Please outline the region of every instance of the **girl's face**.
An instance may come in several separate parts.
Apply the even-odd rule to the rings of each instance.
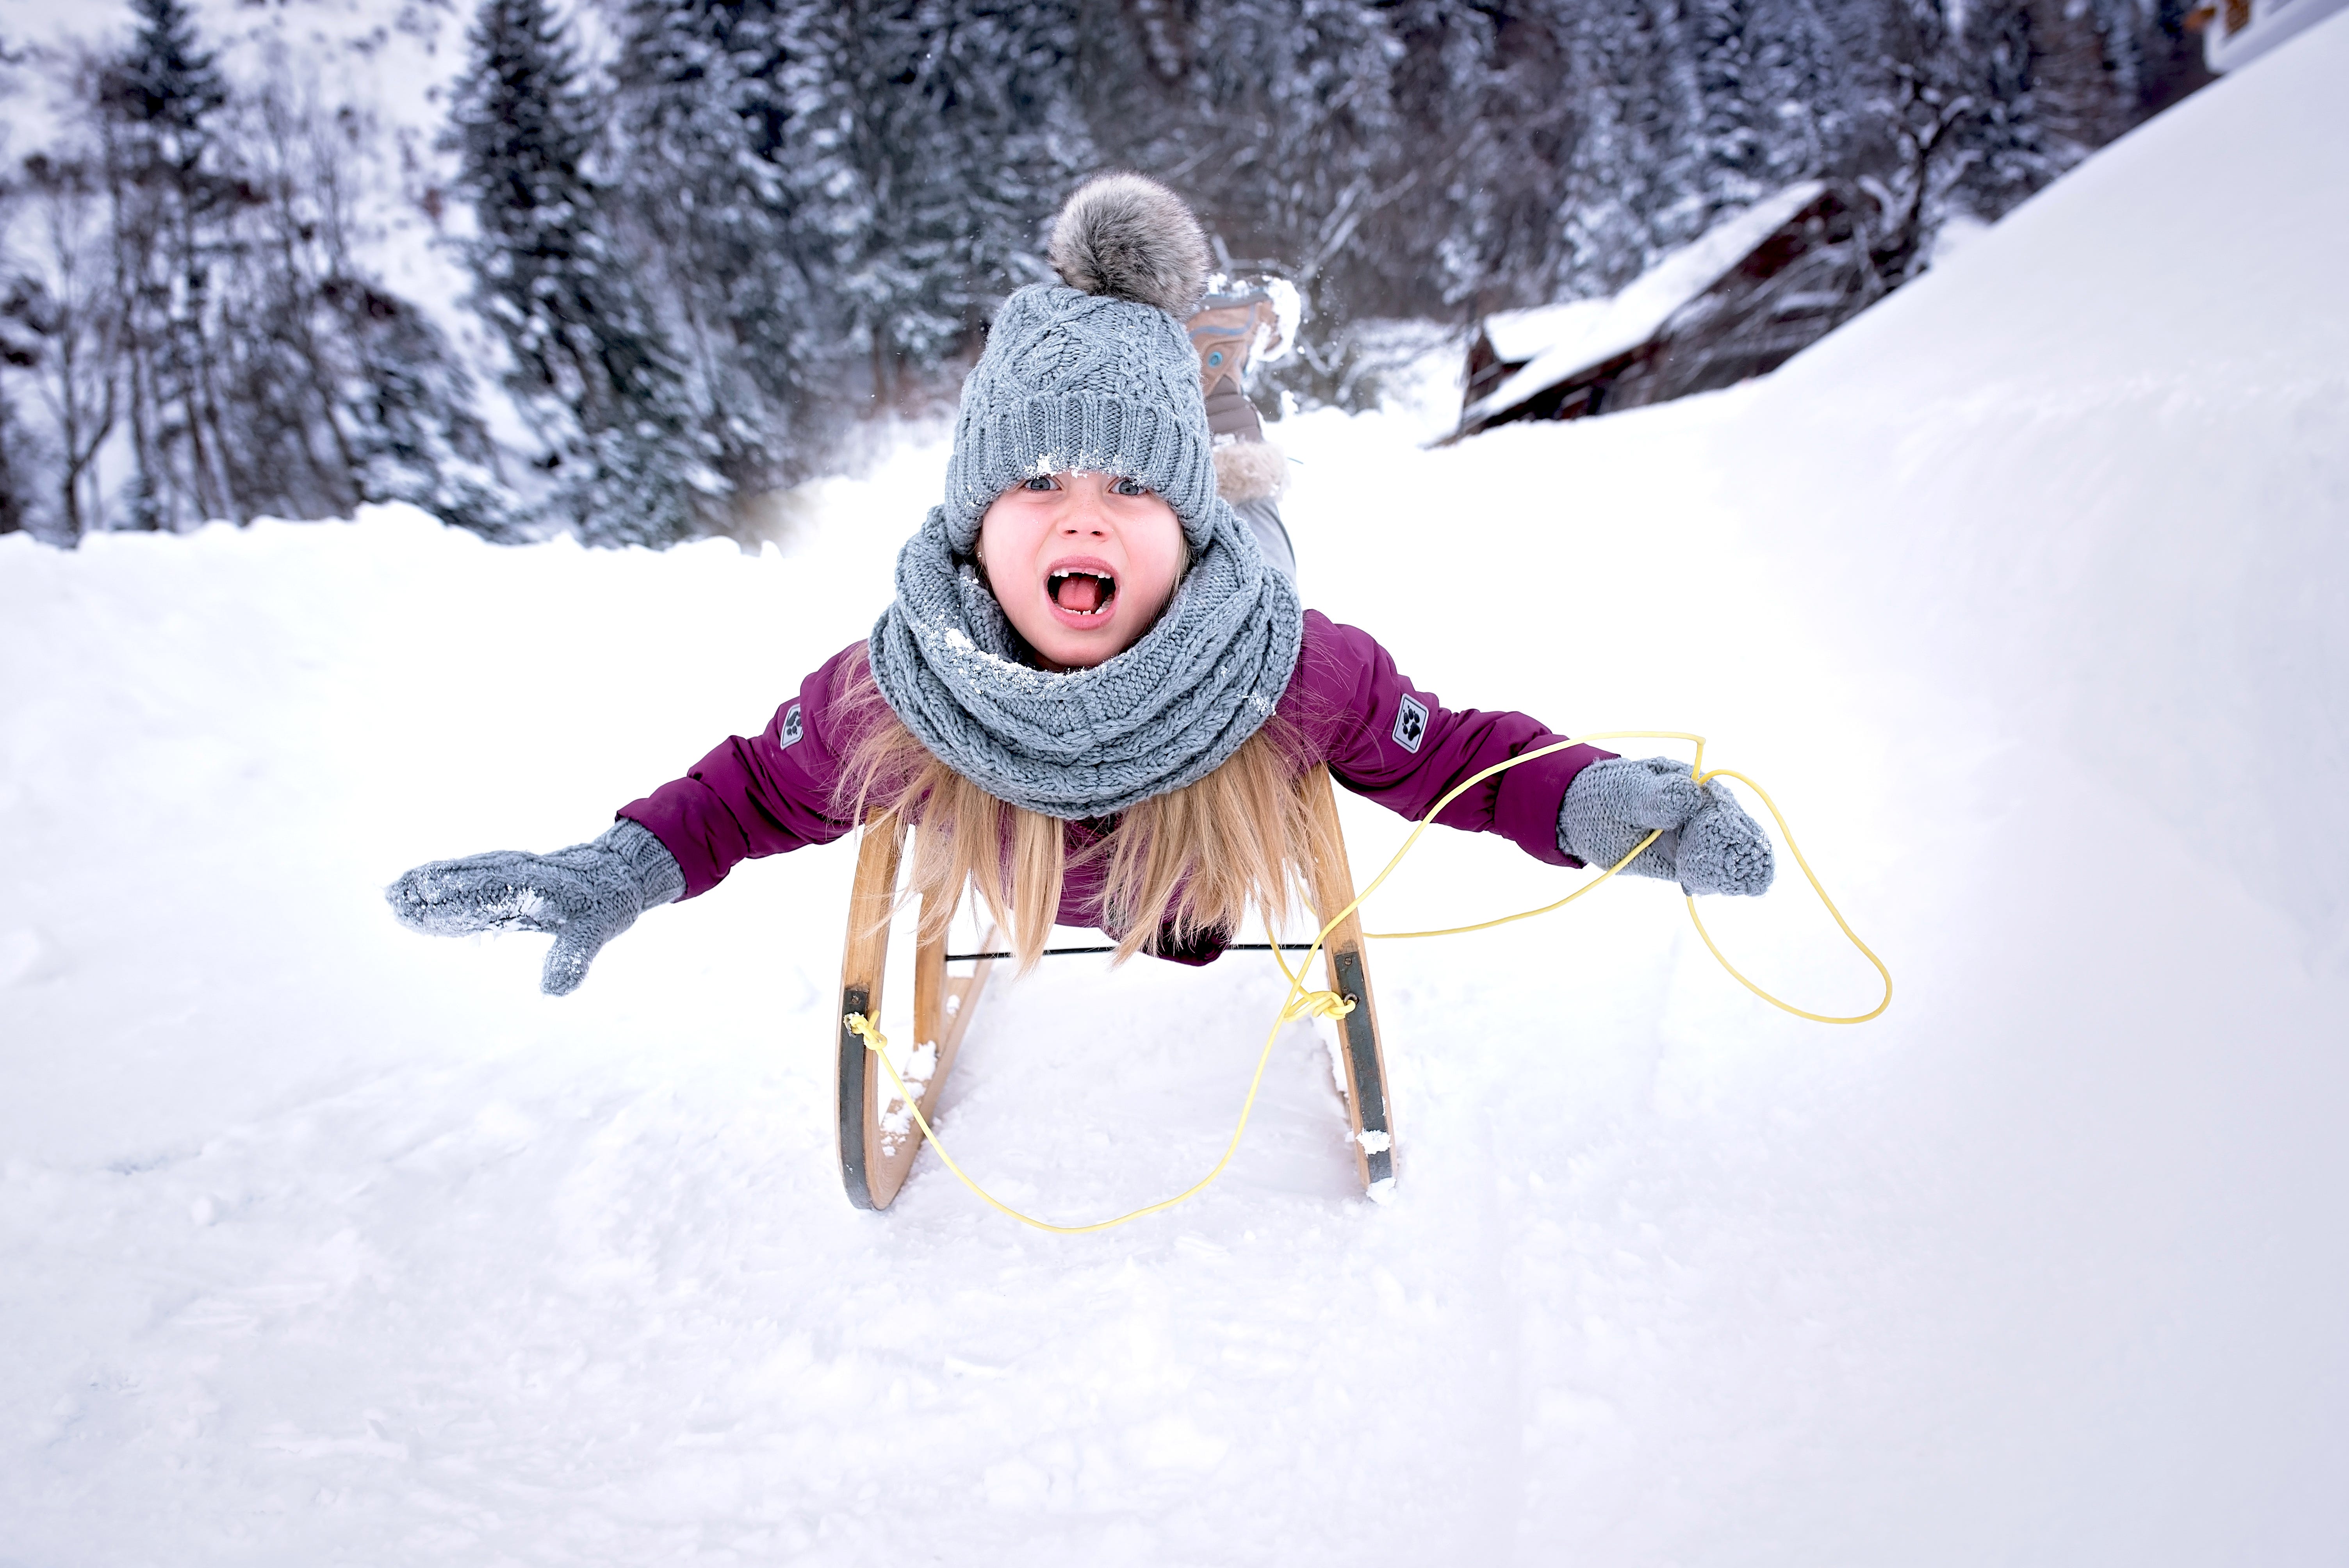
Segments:
[[[1093,667],[1133,645],[1152,627],[1170,599],[1184,564],[1185,542],[1174,511],[1154,492],[1117,475],[1075,470],[1030,479],[1000,494],[983,516],[978,549],[987,582],[1012,624],[1050,671]]]

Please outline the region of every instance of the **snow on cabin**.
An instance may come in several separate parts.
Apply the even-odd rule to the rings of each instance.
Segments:
[[[2214,74],[2237,69],[2344,9],[2349,9],[2349,0],[2213,0],[2189,13],[2187,24],[2201,27],[2206,64]]]
[[[1853,314],[1875,294],[1848,202],[1826,181],[1796,182],[1715,226],[1699,239],[1664,257],[1612,299],[1583,300],[1496,314],[1485,318],[1470,350],[1458,438],[1494,425],[1525,419],[1570,419],[1727,386],[1773,369]]]

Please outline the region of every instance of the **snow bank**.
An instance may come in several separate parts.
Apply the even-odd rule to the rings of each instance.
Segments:
[[[2343,288],[2349,204],[2310,195],[2345,189],[2349,117],[2333,100],[2349,65],[2349,17],[2341,19],[2112,147],[1950,263],[1785,368],[1732,461],[1781,487],[1809,487],[1822,501],[1785,519],[1786,556],[1820,578],[1828,603],[1926,665],[1963,665],[1976,698],[1996,704],[2017,734],[2066,749],[2107,787],[2145,799],[2204,856],[2231,863],[2255,894],[2291,914],[2313,961],[2349,965],[2349,835],[2316,825],[2308,808],[2349,788],[2349,619],[2343,612],[2343,527],[2349,511],[2349,304]]]
[[[1374,954],[1393,1064],[1401,1181],[1383,1207],[1357,1199],[1321,1047],[1285,1041],[1248,1144],[1220,1187],[1165,1218],[1081,1241],[1030,1235],[978,1210],[926,1156],[891,1215],[850,1212],[831,1163],[828,1012],[849,855],[806,853],[647,920],[563,1003],[533,994],[540,942],[432,943],[397,929],[375,889],[420,857],[572,841],[725,733],[760,724],[802,670],[865,628],[942,464],[935,447],[812,497],[786,552],[495,551],[408,513],[46,551],[0,538],[0,1553],[19,1563],[621,1562],[2321,1563],[2349,1552],[2342,1107],[2341,699],[2346,217],[2304,195],[2349,184],[2349,30],[2336,22],[2155,122],[1774,378],[1646,411],[1419,452],[1402,417],[1291,420],[1292,517],[1311,602],[1375,630],[1447,697],[1528,707],[1572,727],[1693,727],[1778,793],[1812,858],[1902,983],[1881,1024],[1829,1031],[1766,1012],[1713,967],[1668,889],[1622,886],[1540,923]],[[1009,1201],[1081,1218],[1167,1193],[1213,1160],[1279,988],[1274,970],[1233,959],[1203,973],[1078,962],[993,995],[944,1098],[947,1134]],[[1741,963],[1812,1006],[1864,1005],[1871,977],[1791,885],[1712,919]],[[1447,837],[1420,852],[1368,923],[1439,923],[1557,896],[1557,877],[1498,844]],[[1383,856],[1402,825],[1348,803],[1358,864]]]

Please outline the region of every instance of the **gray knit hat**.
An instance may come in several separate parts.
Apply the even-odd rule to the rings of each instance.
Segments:
[[[1194,552],[1204,550],[1214,532],[1217,490],[1197,363],[1183,323],[1205,292],[1209,251],[1196,219],[1167,188],[1136,174],[1112,174],[1091,181],[1071,195],[1055,221],[1048,255],[1066,285],[1032,284],[1013,294],[997,315],[981,357],[963,387],[944,504],[948,542],[958,555],[970,552],[987,508],[1009,486],[1036,475],[1077,469],[1113,473],[1145,484],[1172,507]]]

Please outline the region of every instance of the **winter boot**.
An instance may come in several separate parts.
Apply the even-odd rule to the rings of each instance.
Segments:
[[[1221,495],[1232,503],[1273,499],[1286,487],[1287,462],[1280,451],[1264,439],[1260,419],[1244,390],[1245,371],[1261,332],[1270,329],[1266,346],[1278,346],[1279,331],[1269,296],[1260,290],[1206,294],[1187,324],[1190,339],[1200,358],[1202,388],[1213,442],[1213,455]]]

